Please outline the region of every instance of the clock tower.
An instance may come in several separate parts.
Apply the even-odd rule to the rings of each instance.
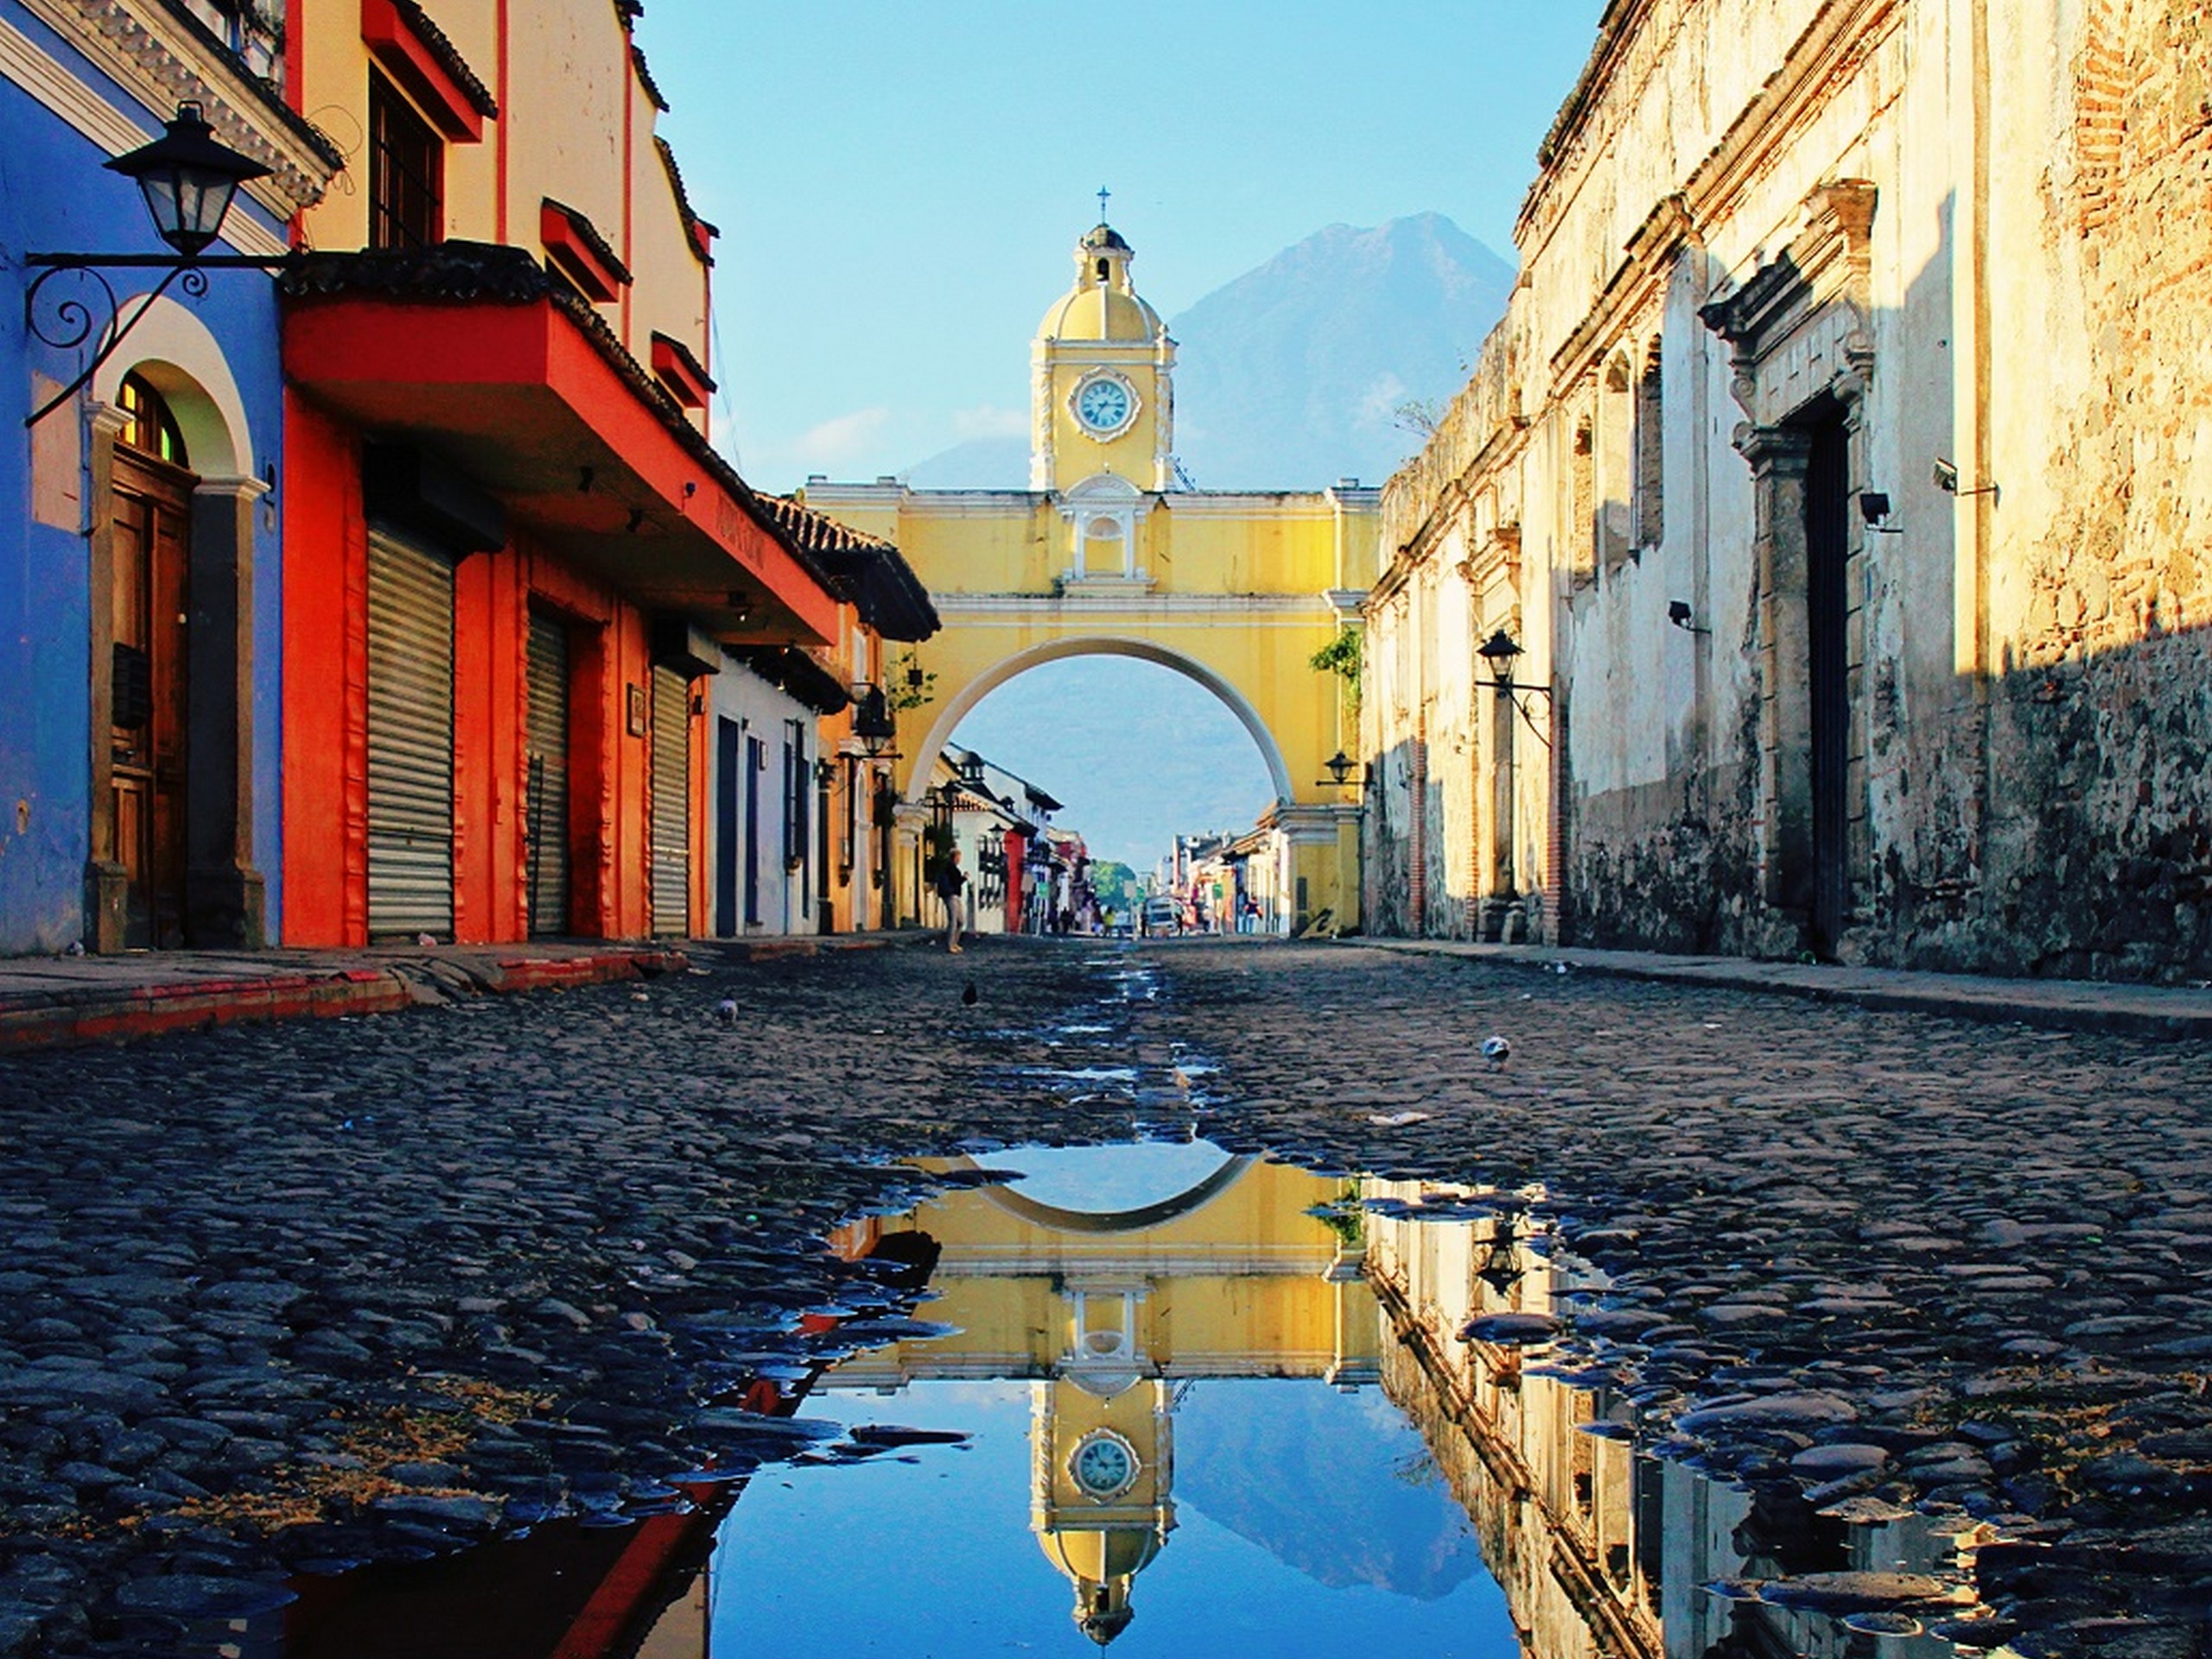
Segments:
[[[1121,487],[1109,493],[1160,492],[1173,487],[1172,374],[1176,348],[1158,314],[1134,290],[1129,273],[1135,251],[1103,219],[1076,245],[1076,282],[1044,316],[1032,346],[1032,489],[1066,496],[1090,480],[1111,480]]]

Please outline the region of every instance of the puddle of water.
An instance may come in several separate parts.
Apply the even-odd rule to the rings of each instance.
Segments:
[[[932,1264],[928,1322],[900,1308],[815,1310],[842,1361],[823,1372],[764,1354],[776,1408],[842,1427],[768,1447],[749,1478],[677,1484],[661,1514],[602,1528],[567,1522],[419,1568],[380,1568],[317,1585],[289,1615],[290,1645],[234,1648],[302,1659],[649,1653],[658,1659],[1057,1653],[1335,1656],[1347,1649],[1522,1659],[1689,1659],[1714,1651],[1942,1659],[1961,1651],[1933,1628],[1972,1612],[1961,1573],[1962,1525],[1868,1502],[1818,1514],[1786,1483],[1755,1490],[1701,1475],[1687,1440],[1656,1456],[1613,1369],[1560,1339],[1564,1312],[1608,1301],[1606,1280],[1550,1248],[1536,1189],[1509,1193],[1317,1173],[1192,1141],[1077,1148],[1007,1147],[925,1166],[952,1185],[910,1212],[856,1221],[833,1241],[847,1259]],[[547,1613],[501,1618],[500,1606],[526,1601]]]
[[[793,1659],[794,1654],[1083,1652],[1103,1637],[1119,1656],[1340,1656],[1347,1629],[1384,1632],[1417,1652],[1441,1656],[1511,1654],[1516,1646],[1504,1598],[1484,1571],[1471,1525],[1424,1464],[1421,1441],[1373,1391],[1349,1397],[1313,1381],[1205,1381],[1167,1390],[1141,1383],[1126,1416],[1136,1487],[1103,1506],[1039,1484],[1036,1447],[1066,1434],[1052,1382],[914,1381],[896,1401],[901,1421],[957,1429],[974,1437],[967,1452],[875,1462],[831,1478],[757,1481],[724,1528],[714,1570],[714,1653],[733,1659]],[[1173,1482],[1154,1479],[1169,1458],[1159,1419],[1173,1423]]]

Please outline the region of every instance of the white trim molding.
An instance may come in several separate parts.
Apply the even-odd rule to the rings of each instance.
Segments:
[[[267,108],[268,93],[235,67],[212,54],[185,22],[157,4],[131,5],[122,0],[21,0],[28,10],[85,53],[87,59],[146,109],[165,122],[183,100],[200,101],[219,138],[272,170],[268,177],[247,182],[244,190],[282,222],[321,200],[337,168],[297,131]],[[135,136],[111,150],[118,155],[151,137],[120,115]],[[77,122],[63,106],[53,105],[97,142],[110,142]],[[262,252],[237,236],[235,223],[228,239],[245,252]],[[75,80],[56,64],[54,73]]]

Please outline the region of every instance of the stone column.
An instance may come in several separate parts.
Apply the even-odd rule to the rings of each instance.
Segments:
[[[1332,930],[1341,931],[1360,925],[1359,831],[1361,808],[1347,804],[1282,804],[1274,809],[1274,825],[1288,842],[1294,905],[1293,933],[1301,931],[1325,911],[1330,912]],[[1305,902],[1298,906],[1297,896],[1302,885]]]
[[[1786,425],[1746,426],[1738,429],[1734,444],[1752,468],[1755,506],[1754,559],[1758,579],[1757,658],[1760,675],[1759,754],[1760,782],[1759,856],[1762,893],[1768,905],[1803,913],[1812,905],[1812,814],[1809,652],[1805,624],[1808,575],[1807,472],[1811,447],[1809,429]]]
[[[263,877],[255,866],[253,777],[253,519],[257,503],[269,487],[258,479],[204,480],[194,494],[188,603],[189,610],[185,934],[194,947],[259,949],[267,942]]]
[[[96,404],[90,412],[87,499],[92,505],[88,526],[89,612],[90,620],[88,855],[86,875],[84,944],[89,951],[113,954],[126,948],[129,875],[118,856],[112,773],[113,542],[113,466],[117,441],[129,421],[122,409]]]
[[[893,915],[900,925],[925,926],[942,922],[941,910],[933,918],[924,907],[934,899],[919,876],[924,836],[930,816],[928,807],[902,801],[895,810],[893,868],[886,874],[887,925],[891,925]]]

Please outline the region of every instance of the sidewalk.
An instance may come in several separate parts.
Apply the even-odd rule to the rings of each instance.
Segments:
[[[475,995],[559,988],[655,976],[683,969],[695,957],[738,961],[874,947],[921,936],[910,931],[721,940],[678,940],[613,943],[541,940],[482,945],[389,945],[352,950],[282,950],[257,952],[137,952],[117,956],[0,957],[0,1053],[28,1048],[133,1039],[181,1028],[281,1020],[375,1014]]]
[[[116,957],[0,957],[0,1052],[43,1046],[131,1039],[180,1028],[297,1018],[372,1014],[478,995],[569,987],[658,975],[685,965],[683,951],[659,943],[614,944],[532,942],[482,946],[386,946],[349,950],[130,953]]]
[[[2212,1039],[2212,988],[2160,987],[2063,980],[2024,980],[1700,956],[1361,937],[1343,941],[1348,946],[1491,961],[1635,979],[1694,984],[1852,1003],[1871,1009],[1913,1012],[1957,1019],[2148,1037]]]

